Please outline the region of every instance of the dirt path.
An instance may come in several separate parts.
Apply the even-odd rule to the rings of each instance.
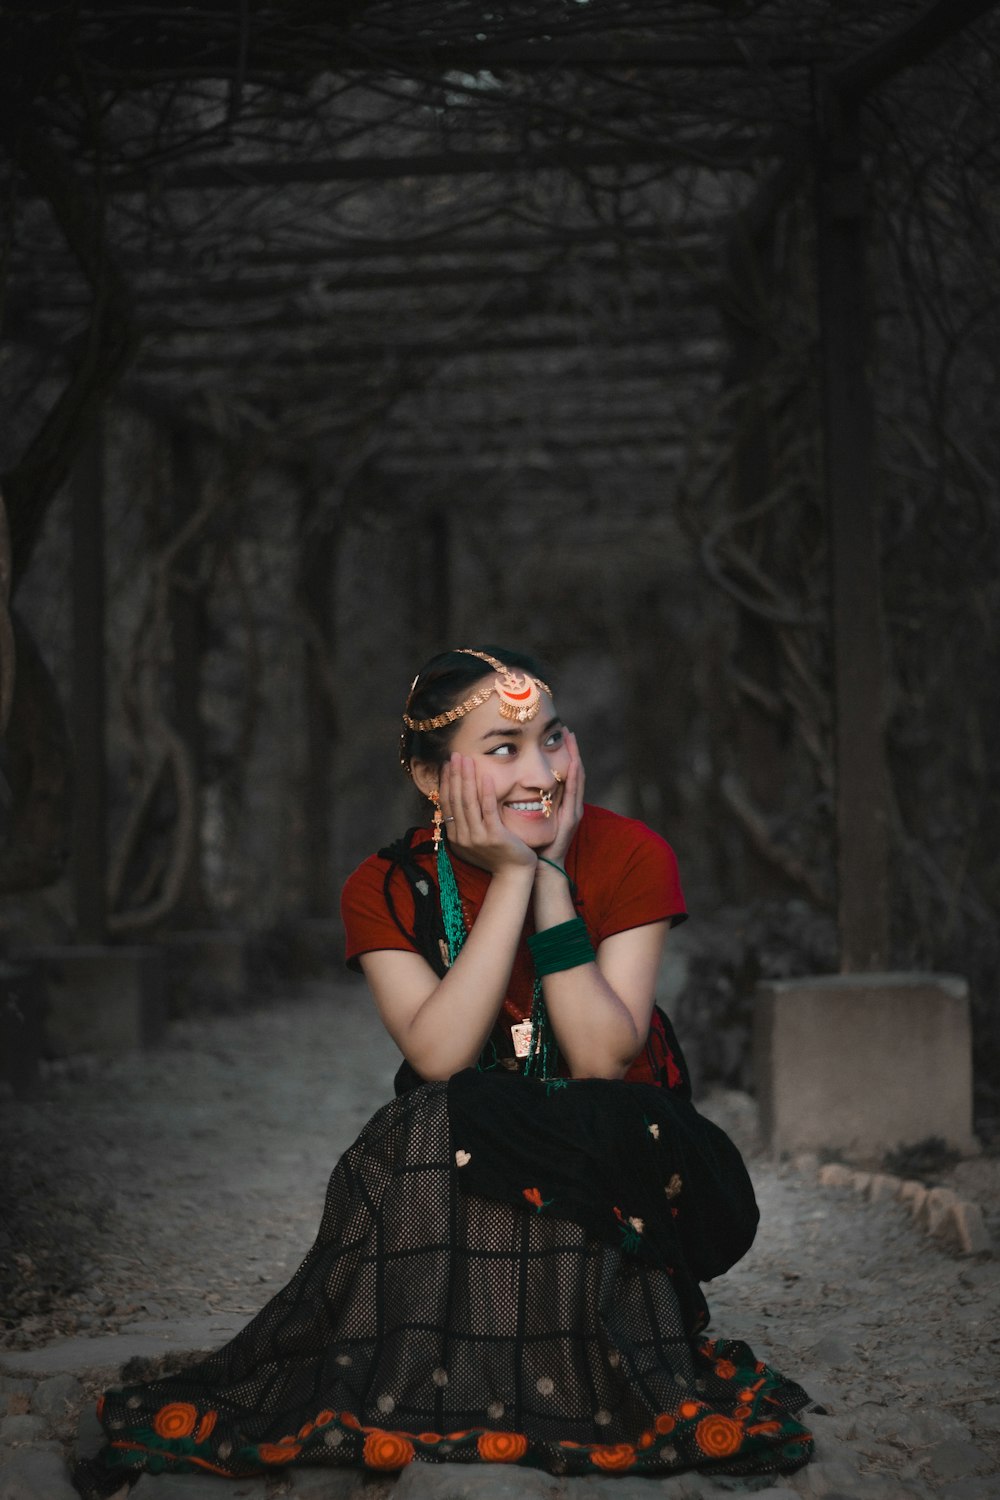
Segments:
[[[87,1398],[132,1354],[153,1355],[221,1344],[285,1282],[313,1239],[331,1166],[377,1105],[389,1098],[396,1057],[361,987],[345,981],[264,1011],[175,1025],[164,1049],[51,1077],[37,1101],[0,1105],[9,1174],[6,1222],[21,1244],[7,1249],[8,1295],[25,1315],[0,1364],[0,1500],[64,1500],[63,1452]],[[917,1231],[902,1207],[819,1186],[811,1174],[756,1158],[751,1164],[763,1215],[758,1241],[741,1265],[707,1289],[716,1331],[746,1340],[764,1357],[807,1386],[816,1405],[817,1462],[769,1491],[776,1500],[792,1495],[880,1500],[995,1500],[1000,1494],[1000,1408],[995,1370],[1000,1347],[1000,1263],[995,1259],[957,1258]],[[503,1498],[611,1483],[619,1500],[641,1480],[557,1480],[527,1472],[458,1471],[417,1466],[399,1484],[440,1500],[506,1485]],[[229,1485],[225,1494],[344,1496],[348,1487],[372,1487],[359,1476],[302,1471],[274,1479]],[[133,1494],[139,1500],[200,1500],[208,1480],[144,1476]],[[669,1500],[727,1494],[746,1485],[691,1475],[665,1482]]]

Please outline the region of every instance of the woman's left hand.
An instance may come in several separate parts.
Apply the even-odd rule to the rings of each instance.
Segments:
[[[558,805],[554,811],[554,828],[552,840],[541,850],[547,859],[563,864],[574,834],[582,816],[585,780],[585,773],[575,736],[571,731],[565,730],[566,745],[569,753],[569,764]]]

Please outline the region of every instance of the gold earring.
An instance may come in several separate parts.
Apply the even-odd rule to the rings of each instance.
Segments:
[[[558,784],[562,784],[566,778],[562,774],[555,770],[553,770],[553,775],[555,780]]]
[[[427,794],[434,807],[432,822],[433,826],[433,850],[436,855],[443,838],[443,825],[444,819],[441,811],[439,794],[439,790],[435,789]]]

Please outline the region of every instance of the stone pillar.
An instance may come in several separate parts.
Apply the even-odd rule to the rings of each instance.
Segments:
[[[775,1152],[828,1149],[856,1157],[879,1157],[886,1151],[936,1136],[964,1153],[979,1150],[972,1131],[972,1061],[970,1011],[966,981],[956,976],[913,973],[882,973],[859,975],[834,975],[759,984],[754,1012],[754,1062],[763,1141]]]

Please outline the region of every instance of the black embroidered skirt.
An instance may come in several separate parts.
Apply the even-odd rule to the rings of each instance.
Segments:
[[[739,1155],[720,1130],[662,1088],[604,1081],[542,1082],[469,1070],[447,1082],[422,1085],[380,1109],[333,1171],[317,1239],[288,1285],[224,1348],[178,1375],[106,1393],[98,1408],[109,1443],[74,1476],[82,1495],[108,1494],[131,1473],[198,1470],[239,1477],[292,1465],[355,1465],[389,1472],[412,1462],[515,1462],[559,1473],[668,1473],[691,1467],[740,1475],[794,1470],[809,1458],[812,1440],[793,1415],[808,1400],[803,1390],[760,1363],[745,1344],[703,1337],[708,1312],[699,1285],[745,1253],[756,1228],[756,1204]]]

